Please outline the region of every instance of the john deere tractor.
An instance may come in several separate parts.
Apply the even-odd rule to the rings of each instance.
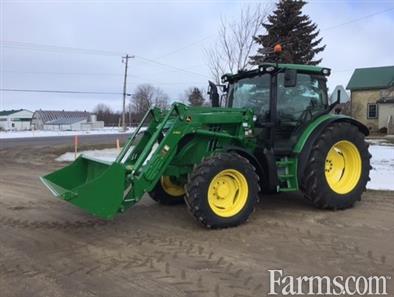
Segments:
[[[361,196],[369,179],[370,157],[367,144],[364,139],[368,132],[366,127],[350,117],[331,113],[335,103],[329,104],[327,96],[326,78],[330,73],[330,69],[313,66],[289,64],[262,64],[257,69],[223,76],[223,87],[227,95],[219,100],[217,87],[210,82],[210,96],[213,107],[191,107],[176,102],[167,110],[161,110],[155,107],[149,110],[114,162],[108,163],[81,156],[75,162],[42,178],[43,183],[57,196],[101,218],[110,219],[136,203],[147,193],[155,200],[163,204],[175,204],[185,201],[188,208],[197,221],[209,228],[219,228],[239,225],[247,220],[261,197],[268,193],[301,191],[317,208],[332,209],[343,209],[351,207]]]

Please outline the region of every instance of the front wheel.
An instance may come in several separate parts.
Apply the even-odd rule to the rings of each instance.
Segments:
[[[315,143],[310,155],[302,180],[302,189],[306,197],[312,201],[318,208],[341,209],[352,207],[356,201],[361,200],[361,196],[369,179],[370,163],[370,155],[368,151],[368,145],[365,141],[364,136],[357,127],[348,123],[334,123],[325,129]]]
[[[255,172],[255,168],[250,164],[248,160],[235,153],[221,153],[206,159],[192,172],[187,183],[185,200],[192,215],[201,223],[208,228],[220,228],[236,226],[246,221],[253,211],[258,199],[259,189],[259,179]]]
[[[154,189],[149,193],[151,198],[156,201],[162,204],[167,205],[171,205],[180,204],[184,202],[184,195],[185,193],[184,186],[179,183],[176,179],[170,176],[162,176],[160,180],[157,183]]]

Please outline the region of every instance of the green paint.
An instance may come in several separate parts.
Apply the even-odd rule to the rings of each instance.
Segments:
[[[279,186],[279,191],[282,192],[286,192],[297,191],[299,188],[297,176],[297,172],[298,158],[293,158],[285,157],[280,159],[280,160],[276,162],[278,170]]]
[[[317,118],[310,123],[308,125],[303,132],[299,138],[293,150],[294,153],[300,153],[302,150],[305,144],[315,129],[322,123],[329,120],[334,119],[345,119],[349,118],[349,117],[342,115],[325,114]]]
[[[123,193],[125,185],[125,171],[123,167],[116,163],[109,165],[103,162],[99,162],[82,156],[78,158],[75,162],[59,170],[47,175],[42,178],[43,183],[57,196],[101,218],[108,219],[112,218],[118,211],[123,198]]]

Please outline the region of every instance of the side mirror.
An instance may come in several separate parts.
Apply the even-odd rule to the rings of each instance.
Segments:
[[[212,107],[219,107],[219,96],[216,84],[210,81],[209,80],[209,85],[208,90],[209,98],[211,102]]]
[[[295,87],[297,83],[297,71],[293,69],[287,69],[285,72],[284,83],[284,87]]]

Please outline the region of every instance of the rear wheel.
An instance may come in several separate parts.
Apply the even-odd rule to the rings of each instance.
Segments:
[[[364,136],[357,127],[348,123],[337,123],[327,127],[322,133],[315,143],[308,161],[302,180],[302,189],[306,197],[312,201],[318,208],[343,209],[353,206],[357,200],[361,200],[361,196],[369,179],[370,163],[370,155],[368,151],[368,144],[364,141]]]
[[[151,198],[156,201],[162,204],[168,205],[172,205],[179,204],[184,202],[184,195],[185,193],[184,186],[177,182],[175,178],[168,176],[162,176],[160,180],[157,183],[154,189],[149,193]]]
[[[259,179],[255,172],[255,168],[250,164],[248,160],[235,153],[222,153],[206,159],[197,167],[189,177],[189,181],[186,187],[186,193],[185,200],[193,216],[201,223],[209,228],[221,228],[235,226],[240,224],[247,220],[253,211],[258,200],[259,186]]]

